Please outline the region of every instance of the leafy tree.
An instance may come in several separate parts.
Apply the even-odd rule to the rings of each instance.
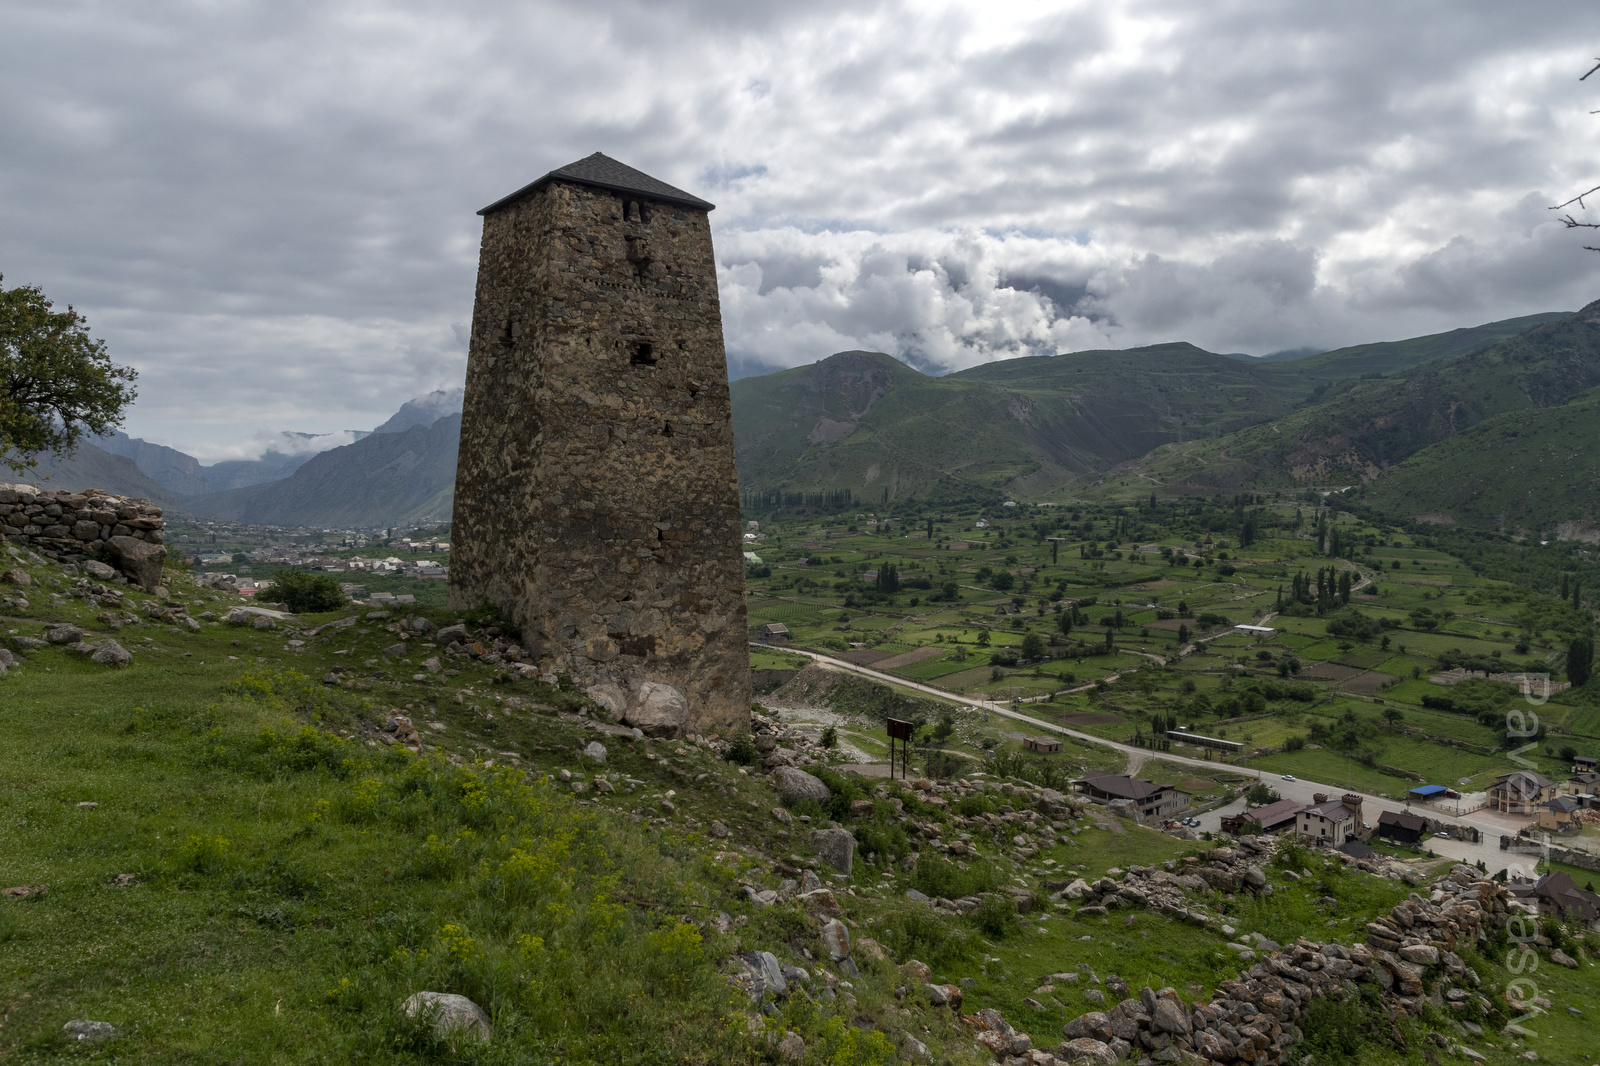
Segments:
[[[0,284],[0,463],[19,473],[37,464],[37,455],[49,452],[70,453],[85,433],[96,436],[121,424],[123,412],[135,397],[135,370],[111,364],[103,343],[88,336],[86,320],[69,305],[65,311],[56,311],[39,287],[23,286],[7,290]]]
[[[1252,806],[1260,806],[1278,801],[1282,796],[1265,783],[1257,783],[1247,790],[1245,797],[1248,804]]]
[[[1426,631],[1434,629],[1439,625],[1439,620],[1427,606],[1423,605],[1412,610],[1408,616],[1414,628]]]
[[[346,601],[338,582],[326,575],[316,575],[304,570],[292,569],[278,572],[271,585],[264,588],[258,595],[268,602],[282,602],[294,613],[313,613],[338,610]]]
[[[836,726],[830,724],[825,728],[820,737],[820,745],[825,749],[835,749],[838,745],[838,735]]]
[[[1021,657],[1025,659],[1041,659],[1045,653],[1045,646],[1042,637],[1034,632],[1029,632],[1023,638],[1020,648]]]
[[[1575,688],[1583,686],[1590,679],[1594,652],[1593,641],[1590,637],[1580,636],[1571,640],[1568,647],[1566,670],[1569,681]]]
[[[1348,609],[1328,619],[1326,626],[1327,635],[1366,641],[1378,636],[1381,628],[1377,620],[1363,614],[1355,609]]]
[[[981,646],[988,647],[991,642],[990,630],[984,629],[978,633],[977,643]]]
[[[1009,591],[1013,586],[1015,582],[1014,575],[1007,571],[1003,570],[994,574],[992,578],[992,587],[999,591]]]

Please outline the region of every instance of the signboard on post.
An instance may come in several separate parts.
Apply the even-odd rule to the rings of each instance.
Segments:
[[[896,741],[900,741],[901,765],[901,776],[903,780],[907,775],[909,755],[909,746],[915,730],[913,723],[890,718],[885,721],[890,745],[890,754],[891,780],[894,776]]]

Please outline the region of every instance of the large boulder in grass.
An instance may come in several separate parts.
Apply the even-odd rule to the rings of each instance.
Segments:
[[[443,1040],[452,1041],[464,1038],[489,1042],[493,1036],[492,1024],[486,1012],[473,1001],[462,995],[425,991],[413,994],[402,1005],[402,1012],[409,1017],[429,1019],[437,1036]]]
[[[848,874],[852,872],[856,841],[849,831],[841,828],[814,830],[811,835],[811,843],[816,848],[819,858],[825,863],[841,873]]]
[[[818,778],[802,770],[792,767],[779,767],[772,775],[773,784],[780,797],[789,802],[809,801],[826,802],[831,794],[827,785]]]
[[[104,550],[107,557],[130,581],[139,585],[148,592],[153,592],[159,585],[166,554],[163,546],[127,536],[115,536],[106,542]]]
[[[689,724],[690,710],[688,702],[683,694],[671,686],[663,683],[647,681],[640,685],[623,718],[623,724],[639,729],[647,736],[658,738],[677,738],[683,736]]]

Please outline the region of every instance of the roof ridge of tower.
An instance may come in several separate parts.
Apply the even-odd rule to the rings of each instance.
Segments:
[[[596,151],[588,156],[551,171],[538,179],[478,211],[478,215],[486,215],[515,203],[545,185],[555,182],[585,185],[617,192],[637,194],[654,200],[682,205],[709,212],[715,205]]]

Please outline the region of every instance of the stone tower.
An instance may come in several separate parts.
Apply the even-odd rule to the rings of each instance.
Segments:
[[[730,402],[709,218],[713,205],[597,153],[551,173],[485,208],[451,534],[450,603],[459,610],[491,603],[522,626],[522,642],[544,673],[567,674],[626,721],[657,735],[747,728],[751,699],[742,554]]]

